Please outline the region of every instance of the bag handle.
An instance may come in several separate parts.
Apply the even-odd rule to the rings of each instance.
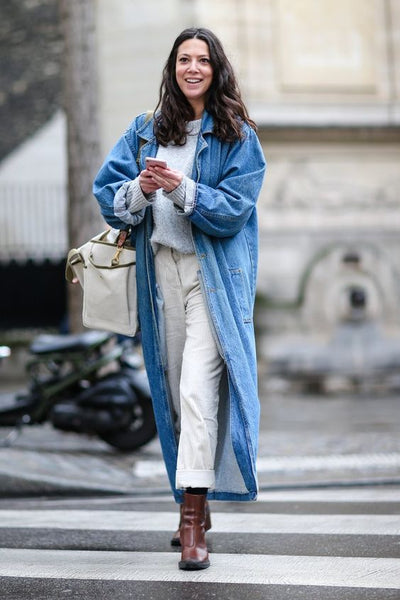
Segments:
[[[130,230],[120,230],[116,241],[117,245],[117,247],[122,249],[122,248],[126,241],[129,231]]]
[[[119,262],[119,258],[121,251],[122,253],[123,246],[130,231],[130,227],[128,230],[121,230],[117,238],[117,250],[112,260],[112,265],[117,265]],[[140,138],[138,151],[136,159],[136,163],[140,171],[140,162],[141,152],[142,148],[146,142],[146,139]],[[146,112],[145,123],[146,125],[154,115],[154,110],[150,110]]]

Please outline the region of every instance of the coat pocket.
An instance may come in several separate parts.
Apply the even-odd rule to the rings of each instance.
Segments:
[[[241,268],[233,268],[229,269],[231,276],[233,286],[238,305],[239,305],[243,320],[245,323],[252,322],[253,307],[250,296],[250,292],[248,282],[245,274]]]

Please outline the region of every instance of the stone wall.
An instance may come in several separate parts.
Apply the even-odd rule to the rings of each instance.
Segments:
[[[370,261],[365,255],[367,247],[381,257],[370,268],[373,277],[379,281],[379,292],[374,302],[380,305],[374,312],[389,326],[398,327],[400,323],[399,274],[397,257],[399,252],[399,237],[400,143],[369,143],[311,142],[273,143],[266,141],[264,145],[269,164],[269,170],[259,208],[261,243],[261,257],[258,289],[260,296],[276,307],[307,303],[304,312],[309,318],[299,320],[298,325],[307,329],[329,329],[339,317],[339,311],[328,291],[337,285],[335,268],[328,262],[319,278],[320,290],[314,289],[316,299],[302,293],[307,279],[323,256],[335,249],[343,254],[350,252],[360,254],[365,269]],[[390,287],[384,273],[388,268],[393,273]],[[274,317],[275,330],[283,325]],[[329,313],[322,319],[316,315],[322,312]],[[314,310],[315,321],[310,318]]]
[[[234,0],[153,1],[135,12],[131,1],[120,0],[117,11],[105,0],[98,0],[98,35],[101,87],[100,91],[104,152],[137,113],[153,107],[157,99],[161,70],[173,40],[184,26],[201,25],[211,28],[219,35],[236,69],[250,114],[258,121],[260,136],[268,163],[268,172],[259,203],[260,227],[260,263],[257,320],[259,334],[265,342],[271,334],[296,331],[329,336],[348,310],[349,295],[354,287],[363,288],[367,297],[367,313],[392,332],[400,329],[400,301],[398,257],[400,252],[400,7],[397,0]]]
[[[258,289],[257,325],[262,348],[266,348],[271,335],[293,332],[329,337],[349,309],[349,298],[354,288],[365,290],[367,301],[366,314],[392,333],[400,330],[399,252],[400,166],[400,8],[398,0],[227,0],[155,0],[138,8],[129,0],[97,0],[100,89],[99,96],[104,154],[137,113],[154,107],[157,101],[161,71],[173,41],[183,27],[195,25],[210,27],[219,35],[236,70],[250,114],[258,121],[260,138],[268,161],[268,172],[259,202],[260,228],[260,266]]]
[[[238,75],[246,102],[259,127],[260,138],[268,161],[268,172],[259,202],[260,228],[260,260],[257,319],[258,331],[266,346],[271,335],[294,331],[329,336],[348,310],[349,294],[354,287],[363,288],[368,299],[367,314],[393,334],[400,330],[400,293],[399,289],[400,223],[400,4],[398,0],[213,0],[157,0],[139,5],[131,0],[95,0],[97,11],[97,44],[102,151],[104,155],[137,113],[156,106],[162,67],[175,37],[185,26],[200,25],[212,28],[221,38]],[[0,6],[0,21],[2,70],[0,100],[0,159],[42,126],[60,105],[60,74],[62,51],[57,0],[10,0]]]
[[[174,39],[179,31],[192,21],[191,2],[179,0],[154,0],[140,4],[140,8],[131,0],[119,0],[117,4],[108,0],[95,0],[97,4],[97,35],[99,79],[99,101],[100,121],[102,125],[102,140],[103,154],[107,151],[138,113],[153,109],[157,103],[159,86],[161,81],[161,72]]]

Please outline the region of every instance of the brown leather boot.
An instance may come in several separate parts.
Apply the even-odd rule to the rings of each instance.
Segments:
[[[198,570],[208,568],[210,564],[208,557],[208,552],[205,540],[205,510],[206,494],[191,494],[184,492],[184,500],[182,508],[182,521],[180,531],[180,537],[182,548],[182,555],[179,564],[179,568],[183,570]]]
[[[177,547],[181,546],[180,535],[180,529],[182,522],[182,514],[183,504],[180,504],[180,518],[178,528],[171,539],[171,546],[175,546]],[[208,501],[206,499],[205,506],[205,530],[206,532],[211,529],[212,525],[211,522],[210,509]]]

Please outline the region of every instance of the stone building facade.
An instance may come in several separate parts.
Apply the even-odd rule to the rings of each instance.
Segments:
[[[259,128],[259,133],[268,163],[268,171],[259,204],[260,230],[260,258],[257,321],[261,349],[275,334],[297,331],[307,334],[329,336],[337,324],[349,313],[353,291],[364,293],[366,317],[377,320],[387,332],[400,330],[400,5],[397,0],[274,0],[158,0],[138,6],[130,0],[120,0],[117,7],[108,0],[97,0],[102,145],[105,152],[136,113],[154,107],[158,94],[161,70],[173,40],[183,27],[195,25],[210,27],[219,35],[236,69],[247,105]]]
[[[364,293],[366,318],[375,320],[386,332],[397,333],[400,329],[400,10],[399,0],[176,0],[155,0],[142,4],[131,0],[93,0],[96,7],[99,85],[98,96],[102,153],[106,152],[137,113],[155,107],[162,69],[174,38],[186,26],[203,25],[218,33],[235,67],[250,114],[256,120],[269,167],[259,203],[260,233],[260,263],[258,285],[257,323],[261,350],[275,335],[292,332],[329,337],[336,326],[349,313],[353,291]],[[61,114],[48,121],[60,106],[60,75],[62,47],[58,26],[57,0],[13,0],[2,8],[3,55],[5,62],[0,106],[3,116],[1,158],[2,183],[25,176],[31,190],[39,176],[37,148],[14,163],[7,156],[11,149],[46,122],[54,128],[45,148],[64,148],[65,132]],[[30,251],[37,251],[38,244],[31,242]],[[65,186],[65,173],[58,184]],[[58,221],[54,231],[62,230]],[[64,174],[65,164],[58,160]]]

